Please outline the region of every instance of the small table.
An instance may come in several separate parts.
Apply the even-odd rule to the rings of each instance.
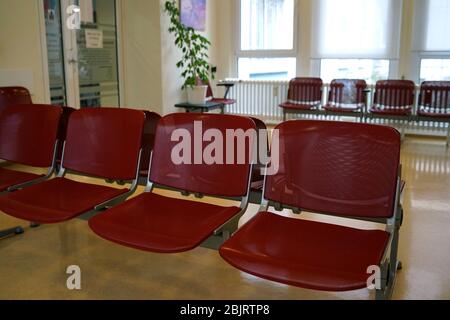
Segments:
[[[198,112],[205,113],[213,110],[220,109],[222,114],[225,114],[225,109],[224,111],[225,106],[223,103],[217,102],[207,102],[203,104],[180,103],[175,105],[176,108],[183,108],[185,109],[187,113],[196,112]]]

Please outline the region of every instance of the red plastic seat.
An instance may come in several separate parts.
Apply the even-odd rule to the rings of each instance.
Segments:
[[[4,109],[0,116],[0,159],[15,163],[38,168],[47,168],[51,172],[57,134],[58,125],[61,114],[61,108],[48,105],[14,105]],[[4,191],[11,187],[17,186],[44,177],[44,175],[40,175],[16,171],[5,168],[0,168],[0,192]]]
[[[450,81],[427,81],[422,83],[420,91],[418,114],[421,117],[429,118],[434,119],[450,119]]]
[[[407,117],[411,116],[415,101],[415,85],[413,81],[405,80],[384,80],[382,81],[377,81],[373,107],[369,110],[372,116],[384,116]]]
[[[367,85],[364,80],[348,79],[336,79],[330,84],[330,88],[328,102],[324,107],[325,111],[336,113],[354,113],[363,114],[366,104],[366,95],[365,90],[367,89]]]
[[[389,234],[383,231],[366,231],[333,225],[304,220],[298,220],[280,216],[267,212],[262,212],[240,229],[220,250],[221,255],[232,265],[253,275],[285,284],[318,290],[346,291],[366,288],[368,278],[367,267],[379,264],[388,242]]]
[[[210,129],[220,133],[225,137],[227,129],[236,130],[241,129],[245,131],[256,128],[254,122],[248,118],[228,115],[206,114],[172,114],[162,118],[158,124],[152,159],[149,184],[197,194],[222,197],[228,197],[242,199],[242,207],[225,207],[184,200],[179,200],[156,195],[150,190],[143,194],[90,219],[89,224],[92,230],[101,237],[119,244],[138,249],[154,252],[169,253],[186,251],[198,246],[233,219],[239,218],[246,204],[244,200],[249,191],[250,158],[246,157],[245,163],[237,164],[237,154],[235,154],[234,164],[174,164],[172,157],[172,152],[179,142],[174,141],[172,136],[176,130],[189,134],[194,138],[195,124],[201,124],[204,132]],[[248,152],[253,140],[253,136],[246,143],[245,147]],[[194,163],[195,157],[193,151],[188,160]],[[206,147],[210,143],[204,143],[201,151]],[[226,154],[226,144],[222,152]]]
[[[0,192],[2,192],[13,186],[19,185],[28,182],[35,180],[39,178],[44,177],[44,175],[33,174],[31,173],[23,172],[1,168],[0,169]]]
[[[0,87],[0,114],[3,109],[9,106],[16,105],[25,105],[32,104],[32,101],[30,93],[27,88],[21,87]]]
[[[90,219],[89,223],[95,233],[108,240],[127,246],[147,251],[162,253],[173,253],[191,250],[198,246],[208,238],[213,231],[217,229],[241,211],[240,207],[224,207],[185,200],[171,199],[152,193],[145,193],[111,210],[107,213]]]
[[[63,177],[66,170],[95,177],[116,180],[132,180],[136,178],[138,171],[138,162],[144,118],[144,113],[135,110],[98,108],[100,109],[86,109],[75,112],[70,116],[62,164],[58,178],[40,183],[28,188],[12,193],[0,198],[0,210],[15,217],[32,221],[38,223],[55,223],[65,221],[88,211],[105,207],[108,201],[115,200],[119,196],[127,198],[135,189],[117,189],[85,183],[76,182]]]
[[[295,78],[290,81],[288,93],[288,100],[280,105],[283,110],[285,116],[286,116],[286,112],[307,111],[320,108],[322,97],[322,91],[323,81],[319,78]]]
[[[46,182],[29,187],[20,191],[9,194],[6,199],[0,198],[0,206],[1,210],[17,218],[29,221],[48,224],[61,222],[69,220],[93,209],[97,205],[105,202],[127,192],[129,189],[118,189],[90,184],[77,182],[72,180],[61,178],[56,178]]]
[[[352,218],[379,219],[386,222],[398,216],[399,180],[400,134],[393,128],[356,123],[313,121],[289,121],[278,126],[280,141],[280,156],[279,173],[267,177],[263,205],[267,206],[266,202],[300,210]],[[232,265],[241,270],[266,279],[290,285],[319,290],[340,291],[365,288],[369,277],[367,267],[384,265],[383,256],[390,244],[391,231],[361,230],[329,224],[283,217],[269,212],[260,212],[219,248],[221,256]],[[396,261],[397,243],[391,245],[392,257]]]

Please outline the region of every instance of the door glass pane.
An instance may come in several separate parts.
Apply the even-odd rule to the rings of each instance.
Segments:
[[[44,0],[44,10],[46,30],[48,64],[49,80],[51,99],[51,103],[55,105],[67,105],[66,96],[66,89],[64,69],[63,42],[62,38],[60,0]]]
[[[81,29],[77,31],[78,63],[80,94],[80,107],[95,107],[106,106],[110,107],[119,106],[119,94],[117,56],[117,40],[115,0],[83,0],[79,2],[81,13]]]

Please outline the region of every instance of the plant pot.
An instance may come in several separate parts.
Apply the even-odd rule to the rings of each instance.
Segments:
[[[196,86],[192,88],[188,88],[186,89],[188,98],[188,103],[193,104],[205,104],[206,100],[207,86],[205,85],[201,85],[203,86]]]

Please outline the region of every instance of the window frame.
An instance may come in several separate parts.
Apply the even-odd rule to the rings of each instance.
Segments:
[[[296,68],[295,72],[297,75],[298,67],[298,45],[299,23],[298,24],[299,16],[299,7],[298,0],[294,0],[293,25],[293,48],[284,50],[271,49],[267,50],[242,50],[241,47],[241,32],[242,28],[241,23],[241,0],[235,0],[236,20],[235,56],[234,63],[234,72],[237,79],[239,75],[239,58],[292,58],[296,59]]]
[[[416,83],[420,84],[421,78],[421,74],[422,60],[431,59],[450,59],[450,51],[419,51],[411,50],[411,63],[410,67],[411,73],[411,77]]]

